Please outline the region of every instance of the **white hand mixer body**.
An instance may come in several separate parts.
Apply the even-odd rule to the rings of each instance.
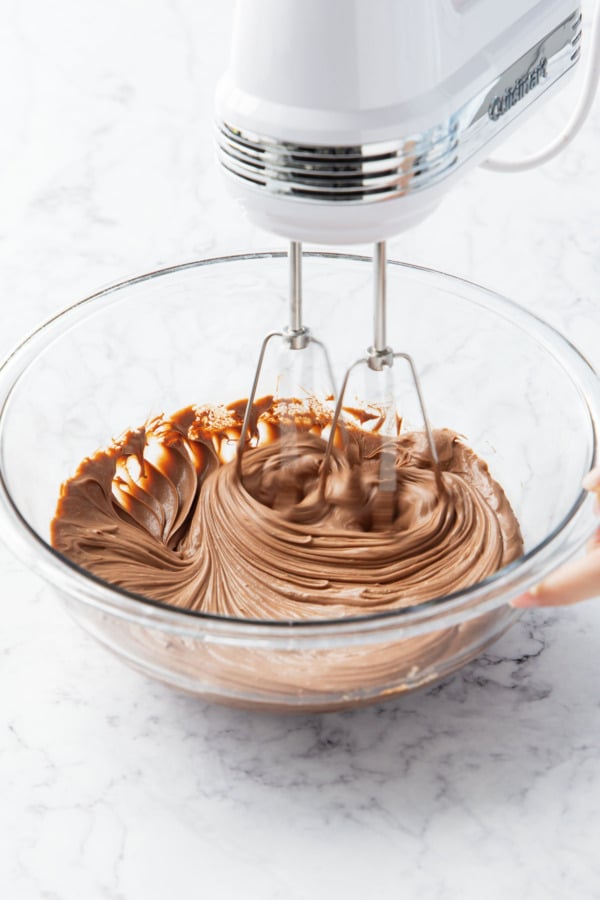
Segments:
[[[334,244],[375,242],[375,323],[373,344],[362,361],[375,371],[390,368],[398,355],[407,361],[414,377],[434,462],[436,455],[414,363],[406,354],[394,354],[386,341],[385,240],[425,219],[460,177],[484,160],[537,105],[537,101],[552,95],[581,56],[582,13],[575,0],[359,0],[237,0],[230,66],[219,84],[216,101],[218,154],[229,188],[258,226],[291,240],[291,324],[280,334],[291,349],[303,349],[313,341],[301,318],[300,241]],[[586,89],[587,109],[598,80],[600,31],[597,14],[592,37],[593,55]],[[263,346],[249,402],[240,448],[242,454],[268,336]],[[337,398],[336,422],[343,402],[343,389]]]

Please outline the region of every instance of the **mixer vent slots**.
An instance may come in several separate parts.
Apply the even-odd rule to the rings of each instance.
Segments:
[[[583,17],[581,12],[576,20],[572,25],[572,28],[575,33],[570,44],[573,48],[573,52],[570,58],[572,62],[576,62],[581,54],[582,27]]]

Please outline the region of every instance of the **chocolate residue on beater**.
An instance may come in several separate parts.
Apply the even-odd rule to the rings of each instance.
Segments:
[[[224,407],[189,407],[170,417],[159,417],[82,462],[75,476],[64,483],[51,529],[52,544],[69,559],[103,579],[138,594],[179,607],[230,616],[259,619],[288,619],[350,616],[408,606],[473,585],[519,556],[524,548],[518,523],[502,489],[492,478],[487,467],[456,433],[445,429],[434,432],[444,490],[438,490],[425,435],[412,431],[393,439],[350,426],[335,446],[324,490],[320,490],[320,470],[326,444],[321,434],[331,422],[331,412],[317,404],[275,403],[267,397],[258,403],[251,431],[260,435],[258,446],[243,453],[241,478],[233,457],[242,422],[243,402]],[[379,483],[387,465],[385,484]]]

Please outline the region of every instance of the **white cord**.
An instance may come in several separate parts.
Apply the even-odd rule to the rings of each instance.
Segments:
[[[506,173],[521,172],[540,166],[558,155],[565,147],[569,145],[580,130],[585,122],[592,106],[600,78],[600,0],[597,1],[591,30],[589,50],[590,57],[579,102],[571,118],[563,130],[553,141],[540,151],[521,160],[509,161],[496,160],[492,158],[483,162],[481,166],[489,170]]]

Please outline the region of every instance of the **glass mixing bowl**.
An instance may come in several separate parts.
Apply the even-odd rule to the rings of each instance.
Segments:
[[[156,272],[107,288],[70,308],[32,334],[7,360],[0,372],[0,527],[5,539],[23,559],[56,589],[72,616],[99,641],[136,668],[177,687],[209,699],[256,708],[322,710],[352,706],[408,691],[442,678],[469,661],[513,623],[518,614],[508,602],[580,549],[597,525],[592,503],[581,490],[582,478],[596,462],[600,398],[599,381],[579,352],[554,330],[513,303],[478,286],[432,271],[391,262],[389,266],[389,337],[394,349],[411,353],[421,374],[432,423],[457,430],[489,464],[493,476],[503,485],[521,523],[527,551],[518,561],[469,589],[410,608],[342,620],[269,622],[229,619],[170,608],[102,582],[57,553],[47,541],[61,482],[73,474],[80,461],[124,430],[142,424],[148,417],[195,403],[229,401],[247,396],[262,335],[286,322],[288,273],[285,253],[266,253],[201,261]],[[306,321],[328,346],[339,378],[344,368],[363,353],[371,331],[372,279],[370,260],[354,256],[308,252],[303,266]]]

